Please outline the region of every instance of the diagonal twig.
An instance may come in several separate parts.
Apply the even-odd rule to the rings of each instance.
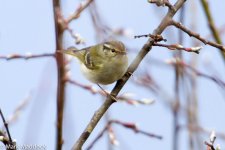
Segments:
[[[9,131],[8,124],[5,119],[1,109],[0,107],[0,114],[3,122],[6,130],[7,132],[8,137],[10,142],[12,143],[12,139]]]
[[[7,134],[8,137],[5,137],[4,132],[3,134],[0,130],[0,136],[4,137],[0,140],[5,144],[7,150],[16,150],[16,143],[14,142],[13,141],[11,137],[11,135],[9,131],[8,124],[6,121],[1,109],[0,107],[0,115],[1,117],[6,130]]]
[[[80,5],[73,14],[69,16],[66,20],[67,23],[68,21],[68,23],[75,19],[77,19],[80,15],[93,1],[94,0],[87,0],[87,1],[80,4]]]

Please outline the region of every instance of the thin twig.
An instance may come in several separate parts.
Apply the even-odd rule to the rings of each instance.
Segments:
[[[208,75],[200,71],[195,68],[194,68],[190,65],[183,61],[178,59],[174,60],[167,62],[168,64],[175,65],[179,65],[187,68],[194,72],[197,76],[203,77],[209,79],[219,85],[220,87],[225,88],[225,82],[222,80],[216,77]]]
[[[85,43],[84,39],[77,33],[74,33],[73,29],[71,27],[70,29],[69,22],[67,22],[66,18],[65,20],[60,9],[58,7],[56,10],[56,14],[58,19],[58,23],[60,24],[62,29],[65,30],[67,30],[70,34],[73,39],[74,39],[76,44],[83,44]]]
[[[178,44],[174,44],[170,45],[158,43],[154,43],[153,46],[156,46],[168,48],[170,50],[180,50],[188,52],[193,52],[197,54],[199,54],[199,53],[202,48],[201,46],[197,47],[183,47],[182,45]]]
[[[10,132],[8,127],[8,123],[7,123],[0,107],[0,115],[1,117],[6,130],[7,134],[8,137],[5,137],[4,132],[3,134],[0,130],[0,136],[4,137],[3,138],[2,141],[5,145],[7,150],[16,150],[16,143],[12,140]]]
[[[108,123],[98,135],[91,143],[86,149],[89,150],[93,147],[96,142],[99,141],[99,140],[108,129],[108,125],[109,127]]]
[[[147,132],[142,130],[137,127],[135,123],[125,122],[124,122],[117,120],[110,120],[103,129],[98,135],[91,143],[87,148],[87,150],[90,150],[94,145],[103,135],[106,131],[110,130],[111,125],[113,124],[117,124],[122,126],[128,129],[132,130],[136,133],[142,134],[151,138],[155,138],[161,140],[162,138],[162,136]]]
[[[83,145],[86,141],[96,126],[99,121],[108,109],[115,101],[110,97],[108,97],[102,105],[95,113],[91,119],[87,126],[76,142],[73,146],[72,150],[81,150],[81,149]],[[121,80],[119,80],[113,89],[111,93],[112,96],[116,97],[128,80],[134,71],[136,70],[140,63],[146,55],[152,48],[152,44],[155,42],[151,39],[149,39],[143,47],[129,67],[127,72],[123,77]],[[169,22],[175,14],[180,7],[187,1],[185,0],[178,0],[174,6],[175,10],[176,11],[170,10],[169,11],[165,17],[163,19],[159,26],[155,29],[153,34],[156,35],[160,35],[169,24]]]
[[[71,83],[69,84],[75,85],[84,89],[87,90],[93,94],[97,94],[98,93],[102,95],[106,95],[100,90],[98,90],[93,87],[94,86],[88,85],[83,84],[71,79],[66,79],[66,82]]]
[[[80,14],[94,1],[92,0],[87,0],[84,2],[82,2],[73,14],[69,16],[66,20],[67,23],[68,21],[68,23],[75,19],[79,18]]]
[[[149,34],[145,34],[143,35],[135,35],[134,38],[148,37],[152,38],[155,42],[159,42],[162,41],[166,42],[167,40],[162,37],[164,36],[160,35],[155,35]]]
[[[215,150],[214,146],[206,141],[203,143],[208,146],[210,149],[211,150]]]
[[[158,6],[166,6],[170,9],[175,10],[175,9],[171,3],[167,0],[148,0],[149,3],[153,3],[157,5]]]
[[[9,140],[12,144],[12,139],[9,131],[8,124],[5,119],[1,109],[0,107],[0,114],[3,122],[6,130],[7,132],[8,138],[9,136]]]
[[[154,103],[154,100],[150,99],[145,99],[147,98],[141,99],[135,99],[130,96],[129,93],[124,93],[118,96],[117,97],[118,102],[125,102],[130,105],[134,105],[134,106],[138,104],[143,105],[150,105]],[[90,85],[86,85],[78,82],[74,80],[68,79],[65,80],[65,81],[73,85],[77,86],[86,90],[93,94],[99,94],[105,97],[106,97],[110,94],[108,92],[101,88],[102,90],[95,89],[94,87]]]
[[[199,125],[187,124],[188,125],[183,125],[181,126],[180,124],[180,127],[181,129],[190,128],[188,129],[194,132],[199,133],[209,134],[213,131],[209,129],[207,129]],[[224,141],[225,141],[225,133],[221,132],[217,132],[217,138],[219,138]]]
[[[6,56],[0,55],[0,59],[3,59],[9,61],[7,60],[21,59],[25,59],[26,60],[36,58],[51,57],[55,57],[55,54],[54,53],[50,53],[38,54],[29,54],[29,53],[24,55],[18,54],[11,54]]]
[[[225,52],[225,46],[211,41],[209,41],[205,39],[198,34],[194,32],[192,32],[192,31],[188,29],[180,23],[173,20],[171,20],[170,24],[180,29],[186,33],[190,36],[192,36],[204,43],[206,45],[210,45],[221,50],[221,51]]]
[[[21,112],[27,105],[31,99],[31,95],[29,94],[27,97],[20,102],[19,103],[16,107],[12,114],[7,118],[7,123],[10,125],[17,120],[18,120],[19,116],[21,113]]]

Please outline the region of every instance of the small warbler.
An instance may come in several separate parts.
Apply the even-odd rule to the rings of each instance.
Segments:
[[[106,85],[114,82],[121,78],[125,73],[127,69],[128,65],[128,60],[126,52],[126,49],[123,43],[119,41],[110,41],[102,43],[79,50],[73,47],[68,48],[67,50],[59,51],[59,52],[71,55],[76,57],[81,63],[81,70],[85,77],[89,80],[94,83]]]

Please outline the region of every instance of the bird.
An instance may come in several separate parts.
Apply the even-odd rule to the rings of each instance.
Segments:
[[[78,49],[74,47],[70,47],[66,50],[61,50],[58,52],[65,54],[67,54],[77,58],[79,60],[80,64],[81,71],[86,78],[93,83],[105,85],[111,84],[118,80],[122,78],[122,76],[126,73],[128,66],[128,60],[126,48],[124,44],[120,41],[116,40],[110,40],[112,41],[108,41],[78,50]]]

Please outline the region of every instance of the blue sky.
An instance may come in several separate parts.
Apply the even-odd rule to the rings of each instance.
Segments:
[[[20,144],[24,143],[46,145],[48,149],[54,149],[55,145],[56,91],[57,82],[56,69],[56,64],[54,58],[41,58],[32,60],[12,60],[10,61],[0,60],[0,105],[2,110],[7,117],[11,115],[20,102],[25,99],[28,94],[31,97],[28,103],[19,115],[19,119],[9,127],[13,138]],[[6,55],[16,53],[22,54],[31,53],[35,54],[50,53],[55,51],[53,12],[51,1],[41,0],[23,0],[17,1],[7,0],[0,0],[0,55]],[[126,92],[136,93],[138,99],[145,98],[155,99],[155,104],[148,106],[131,106],[124,103],[115,103],[108,111],[110,118],[137,123],[140,129],[164,136],[162,140],[152,139],[116,125],[113,126],[121,146],[114,149],[146,149],[150,147],[153,149],[172,149],[172,124],[173,118],[170,109],[164,105],[163,100],[147,90],[138,86],[130,80],[123,89],[121,93]],[[152,33],[159,23],[162,17],[166,12],[166,8],[159,8],[144,1],[135,0],[131,1],[126,0],[122,1],[117,0],[111,1],[97,0],[97,5],[100,13],[108,25],[114,28],[121,27],[131,29],[135,35]],[[65,141],[63,149],[70,149],[73,144],[86,126],[95,111],[102,103],[102,99],[99,95],[94,95],[78,87],[68,84],[66,88],[67,90],[64,123],[64,137]],[[199,120],[201,125],[210,130],[214,130],[225,133],[224,125],[225,119],[220,115],[224,113],[225,100],[224,102],[224,94],[219,86],[211,81],[202,78],[198,78],[198,90],[197,88],[199,107]],[[134,78],[147,69],[151,72],[152,76],[168,93],[172,98],[174,95],[173,89],[174,83],[174,71],[172,67],[162,67],[152,62],[152,58],[163,61],[172,57],[173,52],[167,50],[162,48],[154,48],[140,66],[132,78]],[[185,60],[189,61],[193,57],[197,57],[197,63],[198,69],[205,73],[220,77],[225,82],[225,76],[223,75],[225,71],[224,63],[218,50],[209,46],[205,46],[201,43],[204,47],[199,55],[188,53],[184,53]],[[186,6],[185,25],[190,28],[194,18],[195,31],[206,37],[210,32],[207,27],[207,23],[201,7],[197,1],[187,1]],[[86,39],[86,45],[88,46],[96,43],[95,34],[88,10],[85,10],[79,19],[74,21],[70,25],[73,30]],[[225,23],[220,11],[224,9],[223,2],[216,1],[210,4],[212,9],[214,18],[217,26],[222,27]],[[72,79],[76,80],[85,84],[92,84],[84,78],[80,72],[78,62],[73,59],[70,65]],[[68,0],[62,3],[64,17],[70,15],[78,5],[80,1],[74,1]],[[133,48],[140,49],[147,39],[120,38],[126,45]],[[177,29],[168,28],[162,35],[171,43],[177,43]],[[94,139],[104,126],[105,120],[103,117],[85,145],[85,148]],[[186,132],[180,133],[180,149],[188,149],[187,136]],[[107,149],[107,141],[104,137],[95,145],[93,149]],[[67,32],[65,35],[64,48],[74,45],[74,41]],[[185,46],[192,46],[193,39],[185,35]],[[135,57],[136,53],[129,53],[130,62]],[[224,141],[217,140],[224,149]],[[207,140],[209,136],[203,133],[203,139]],[[107,89],[112,89],[113,85],[107,87]],[[182,100],[185,104],[185,94]],[[82,44],[77,47],[84,47]],[[186,121],[181,119],[181,123]]]

